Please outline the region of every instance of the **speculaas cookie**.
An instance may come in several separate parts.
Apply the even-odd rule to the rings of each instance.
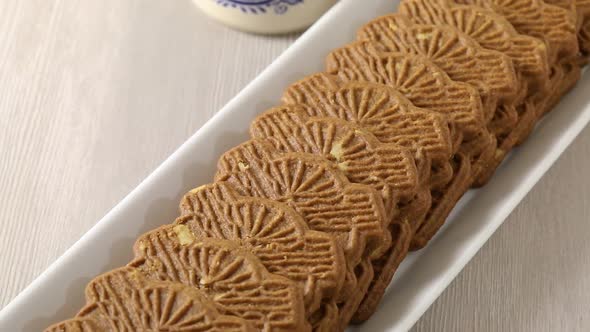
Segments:
[[[298,283],[304,295],[305,307],[308,317],[318,310],[322,302],[332,299],[339,293],[343,284],[346,269],[343,252],[333,237],[325,233],[310,230],[300,215],[284,204],[261,198],[245,197],[238,196],[231,187],[224,183],[216,183],[198,187],[185,195],[181,202],[181,217],[177,219],[174,225],[167,225],[141,236],[136,246],[141,246],[144,241],[155,242],[162,233],[175,233],[179,242],[185,242],[208,238],[226,239],[238,244],[244,249],[257,256],[269,272],[286,277]]]
[[[219,159],[217,172],[219,176],[226,174],[233,174],[246,171],[253,167],[258,171],[263,168],[268,161],[273,161],[276,154],[276,148],[268,142],[257,140],[252,140],[239,145],[228,151]],[[336,299],[339,303],[344,301],[351,296],[351,293],[355,292],[357,287],[357,280],[354,270],[360,259],[361,254],[353,254],[351,253],[347,259],[345,256],[346,266],[346,273],[344,279],[344,283]],[[338,220],[339,216],[335,215],[334,216],[328,215],[327,224],[319,226],[320,229],[342,240],[346,239],[353,234],[349,232],[343,232],[338,225]],[[318,229],[318,222],[309,223],[308,219],[304,218],[304,221],[313,229]],[[360,226],[355,226],[353,219],[353,228],[357,234]],[[187,209],[183,207],[184,203],[181,206],[181,210]],[[385,218],[385,211],[383,208],[383,217]],[[309,200],[313,198],[310,192]],[[371,196],[379,200],[378,196]],[[342,247],[346,250],[345,243]],[[331,169],[329,169],[329,173],[333,173]],[[263,184],[267,181],[263,178]],[[334,223],[330,229],[330,223]],[[324,163],[325,159],[319,162]],[[337,169],[335,173],[340,173]],[[306,194],[304,190],[301,194]],[[379,206],[383,206],[381,201]],[[276,175],[276,172],[270,172]],[[281,185],[276,187],[280,189]]]
[[[311,117],[330,117],[337,118],[347,121],[358,130],[371,132],[382,143],[392,143],[409,149],[413,154],[418,165],[425,163],[424,159],[431,161],[433,170],[430,179],[431,187],[442,188],[449,182],[453,175],[449,162],[450,157],[455,150],[454,144],[460,139],[460,134],[448,120],[446,116],[416,107],[396,90],[379,84],[363,83],[351,83],[340,84],[336,77],[323,73],[317,73],[294,83],[285,92],[282,99],[286,105],[295,105],[303,109],[305,114]]]
[[[215,303],[216,309],[223,314],[238,317],[247,321],[259,331],[310,331],[311,329],[305,317],[303,295],[296,283],[288,279],[269,272],[257,257],[231,241],[208,238],[196,240],[189,238],[179,237],[174,233],[160,233],[157,241],[143,241],[135,247],[136,259],[128,265],[137,269],[139,273],[149,280],[155,280],[180,283],[196,288],[207,298]],[[101,292],[89,289],[86,296],[91,299]]]
[[[515,106],[521,103],[518,81],[512,62],[508,56],[499,52],[482,48],[474,39],[451,27],[415,24],[400,14],[392,14],[375,19],[359,30],[358,38],[362,40],[372,40],[385,52],[399,52],[409,54],[419,54],[427,57],[447,73],[451,79],[470,84],[479,90],[484,107],[484,112],[488,113],[493,112],[491,129],[496,129],[495,135],[499,142],[493,162],[489,164],[489,168],[475,181],[479,184],[483,184],[487,181],[506,154],[518,140],[506,134],[512,132],[516,126],[517,111]]]
[[[487,127],[487,122],[484,118],[481,102],[478,92],[469,84],[452,81],[447,74],[425,57],[398,53],[379,54],[372,41],[358,41],[331,52],[326,61],[327,72],[334,75],[344,82],[357,81],[383,84],[397,89],[415,105],[419,107],[446,115],[461,134],[462,140],[459,145],[459,151],[471,158],[471,170],[474,178],[484,170],[493,157],[496,147],[495,136],[491,135]]]
[[[442,114],[418,108],[414,106],[396,90],[380,84],[360,83],[345,83],[339,88],[338,80],[327,74],[319,73],[307,77],[291,85],[284,93],[283,100],[286,104],[299,106],[304,109],[304,113],[311,117],[333,117],[345,120],[360,130],[371,132],[382,142],[398,144],[407,148],[413,153],[418,165],[424,157],[432,161],[431,190],[449,194],[453,199],[460,196],[470,184],[470,166],[465,164],[465,160],[461,158],[462,164],[457,169],[463,172],[454,175],[451,157],[457,148],[457,143],[461,141],[461,136]],[[431,224],[422,231],[418,231],[414,238],[429,238],[435,233],[431,232],[441,226],[445,219],[428,219]],[[461,179],[460,191],[447,186],[452,179]],[[413,249],[419,248],[418,244],[413,241]],[[449,151],[449,138],[451,147]]]
[[[424,222],[412,239],[411,246],[411,250],[416,250],[424,247],[443,224],[452,209],[465,191],[468,189],[470,181],[466,181],[463,176],[456,176],[448,186],[449,190],[445,191],[432,191],[432,208],[428,213]],[[379,260],[373,262],[374,273],[376,277],[374,278],[369,291],[361,303],[354,315],[352,321],[358,323],[364,322],[370,318],[377,308],[395,272],[395,270],[389,268],[389,266],[397,266],[398,262],[390,262],[395,257],[386,255]],[[456,174],[469,174],[469,161],[462,154],[457,154],[453,160],[453,167]],[[392,229],[392,237],[395,241],[395,233]]]
[[[302,216],[311,229],[335,235],[345,252],[348,266],[356,266],[363,257],[380,257],[390,244],[391,239],[386,230],[389,223],[382,201],[377,191],[368,186],[350,183],[344,174],[326,160],[312,155],[297,153],[286,153],[277,158],[264,158],[252,157],[243,153],[244,166],[241,171],[226,173],[220,168],[215,177],[216,181],[225,181],[235,189],[240,195],[267,198],[288,204]],[[232,154],[245,149],[237,148],[225,153]]]
[[[284,94],[283,101],[287,104],[299,106],[304,109],[304,113],[310,117],[334,117],[348,121],[360,130],[371,132],[381,141],[387,143],[396,143],[407,148],[413,153],[418,165],[425,156],[432,161],[431,190],[450,194],[453,199],[460,196],[469,185],[471,175],[468,161],[461,159],[462,165],[458,168],[462,173],[453,174],[451,158],[461,137],[448,123],[445,115],[415,107],[397,91],[380,84],[358,83],[345,83],[339,89],[337,81],[327,74],[314,74],[291,85]],[[452,179],[461,179],[460,191],[447,186]],[[413,238],[428,238],[434,234],[419,231]],[[436,225],[436,230],[444,222],[444,218],[439,220],[429,219],[431,226]],[[415,250],[419,247],[417,243],[412,245]],[[449,150],[449,136],[450,140],[451,149]]]
[[[510,57],[518,74],[518,78],[526,84],[521,85],[529,96],[537,92],[544,92],[548,91],[549,76],[550,72],[547,52],[542,41],[537,38],[519,34],[509,22],[502,16],[492,11],[478,6],[468,5],[460,5],[452,6],[445,0],[405,0],[400,3],[399,12],[417,24],[444,25],[452,26],[472,38],[484,48],[501,52]]]
[[[400,198],[401,214],[391,213],[390,231],[394,240],[391,248],[373,267],[378,273],[374,279],[366,296],[373,298],[381,298],[385,288],[389,283],[399,264],[405,256],[409,242],[407,233],[414,234],[420,225],[413,220],[423,220],[431,205],[423,203],[423,195],[429,196],[429,188],[418,183],[416,168],[411,157],[406,150],[391,144],[382,144],[372,135],[356,130],[345,121],[335,118],[308,118],[296,107],[283,106],[272,109],[262,114],[253,121],[250,132],[253,137],[269,141],[281,151],[304,152],[320,155],[338,165],[352,182],[367,184],[381,192],[386,206],[391,206],[392,202]],[[221,159],[222,164],[239,168],[239,155],[232,155],[233,160]],[[407,221],[414,229],[410,232],[405,230]]]
[[[428,141],[421,140],[429,130],[439,134],[444,126],[444,122],[436,122],[445,119],[444,115],[416,108],[397,92],[382,85],[352,83],[344,84],[340,89],[337,80],[325,74],[315,74],[295,83],[286,90],[283,99],[285,103],[304,108],[303,113],[310,117],[333,117],[348,121],[360,130],[369,131],[382,141],[397,143],[405,146],[416,154],[418,161],[421,157],[419,151],[437,151],[432,159],[442,167],[433,170],[433,174],[438,177],[431,189],[449,193],[449,204],[440,204],[441,208],[449,209],[462,194],[470,184],[469,161],[462,161],[459,175],[454,177],[439,176],[446,173],[446,166],[454,149],[448,149],[449,141],[445,138],[441,141],[440,134],[431,135],[432,139]],[[444,221],[443,213],[434,213],[432,218],[428,218],[428,226],[419,228],[412,241],[414,250],[424,245],[436,231]],[[378,299],[371,303],[377,303],[388,283],[394,270],[383,269],[382,274],[378,275],[370,293],[379,295],[369,297]],[[457,192],[446,186],[451,178],[461,184],[456,184]],[[285,107],[280,107],[266,113],[283,112]],[[381,262],[381,264],[395,265],[395,262],[390,262]],[[453,136],[450,132],[457,132],[450,130],[444,137]],[[426,147],[436,143],[438,147]],[[265,113],[258,118],[270,115]],[[429,212],[438,211],[436,207]],[[404,129],[398,128],[403,123]],[[440,145],[444,140],[448,142]],[[433,139],[438,139],[438,143]]]
[[[449,3],[460,4],[471,4],[490,9],[505,17],[519,33],[538,38],[546,43],[548,58],[552,73],[549,86],[549,93],[546,98],[538,102],[536,107],[541,115],[551,110],[561,97],[571,89],[580,76],[580,69],[578,65],[579,48],[577,38],[576,19],[565,9],[548,4],[541,0],[515,0],[511,1],[495,0],[449,0]]]
[[[476,41],[464,34],[450,27],[415,24],[405,17],[399,14],[390,14],[371,21],[361,28],[357,35],[359,40],[374,40],[382,51],[412,54],[419,54],[427,57],[447,73],[453,80],[470,84],[478,89],[485,104],[487,99],[504,102],[513,100],[518,94],[517,87],[517,80],[512,61],[505,55],[498,52],[483,49]]]
[[[368,260],[364,260],[357,266],[356,271],[359,288],[357,292],[355,292],[351,298],[339,308],[339,319],[336,331],[344,331],[346,327],[352,320],[363,300],[365,299],[374,278],[373,264]]]
[[[148,280],[133,268],[126,267],[117,269],[97,277],[89,283],[86,289],[87,304],[78,314],[76,318],[57,324],[47,330],[52,331],[204,331],[219,332],[224,331],[243,332],[256,330],[246,320],[222,314],[217,310],[214,303],[198,290],[179,283],[152,281]]]
[[[400,14],[404,15],[417,24],[446,25],[454,27],[472,38],[484,48],[501,52],[510,57],[514,64],[524,100],[521,104],[516,106],[517,117],[509,121],[515,121],[516,125],[512,131],[502,134],[510,136],[501,142],[501,150],[509,150],[515,142],[521,142],[525,140],[536,123],[540,113],[536,108],[536,101],[541,100],[548,92],[550,77],[550,70],[546,48],[542,41],[537,38],[519,34],[505,18],[494,12],[475,5],[450,5],[446,0],[408,0],[400,2]],[[496,122],[491,129],[496,133],[502,133],[501,128]],[[506,141],[509,146],[502,146]],[[500,124],[507,123],[503,119]]]
[[[357,130],[346,121],[335,118],[315,118],[309,119],[300,108],[287,106],[273,109],[262,114],[253,121],[250,127],[250,134],[255,139],[263,139],[277,148],[277,154],[284,152],[302,152],[321,156],[335,164],[346,176],[353,183],[358,183],[371,186],[381,193],[388,216],[392,218],[398,215],[399,201],[406,203],[414,199],[418,192],[420,186],[417,169],[413,157],[407,149],[393,144],[384,144],[380,142],[370,133]]]
[[[285,153],[275,158],[261,157],[268,150],[261,144],[246,144],[246,148],[242,145],[228,151],[220,160],[234,159],[242,163],[237,166],[242,170],[225,173],[226,168],[220,167],[216,177],[216,181],[224,181],[231,185],[240,195],[269,198],[289,204],[304,217],[310,228],[334,235],[344,249],[348,271],[345,283],[337,300],[341,317],[343,307],[357,307],[358,303],[351,303],[351,299],[363,298],[358,293],[369,286],[360,283],[356,274],[359,263],[381,257],[391,246],[391,234],[387,231],[389,224],[382,201],[377,191],[366,185],[352,184],[337,167],[321,157],[303,153]],[[407,251],[407,238],[405,245]]]
[[[576,57],[579,50],[576,35],[576,23],[567,10],[548,4],[541,0],[514,0],[510,1],[498,0],[448,0],[449,3],[475,5],[492,10],[505,17],[514,27],[520,33],[541,39],[546,43],[550,64],[558,63],[558,59],[562,59],[566,58],[571,59]]]

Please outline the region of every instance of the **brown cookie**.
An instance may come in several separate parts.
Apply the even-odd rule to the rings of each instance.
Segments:
[[[590,0],[544,0],[545,3],[561,8],[568,12],[572,18],[576,21],[576,25],[580,55],[573,64],[566,62],[565,68],[562,68],[562,77],[566,81],[562,83],[563,89],[556,89],[559,93],[553,94],[549,97],[545,107],[548,111],[557,104],[562,95],[574,85],[579,78],[579,72],[577,67],[587,64],[590,57]]]
[[[416,108],[397,92],[382,85],[353,83],[345,84],[340,89],[338,81],[326,74],[316,74],[294,84],[286,91],[283,100],[288,104],[303,108],[303,113],[310,117],[333,117],[349,121],[353,127],[376,134],[377,138],[385,142],[402,143],[409,149],[414,152],[419,164],[422,158],[419,151],[426,151],[425,156],[433,155],[434,164],[443,166],[433,170],[434,175],[440,178],[434,181],[431,188],[439,193],[449,194],[444,196],[448,200],[431,210],[432,218],[427,218],[429,226],[422,226],[412,240],[414,250],[424,245],[444,222],[446,215],[439,208],[449,210],[469,186],[471,173],[468,160],[460,158],[456,170],[459,171],[454,178],[452,173],[446,173],[446,165],[450,165],[449,159],[455,149],[448,149],[449,142],[438,147],[427,145],[438,144],[435,140],[424,141],[426,130],[434,130],[434,133],[440,133],[442,128],[448,127],[444,123],[446,117],[440,114]],[[371,298],[378,299],[370,301],[373,305],[377,303],[389,281],[394,270],[383,269],[372,286]],[[260,116],[262,118],[276,112],[285,112],[285,107],[279,107]],[[430,137],[443,142],[440,135],[430,135]],[[395,266],[396,262],[388,261],[379,263]],[[453,179],[453,188],[448,187],[449,179]],[[441,171],[452,176],[441,176]],[[440,120],[432,122],[433,115]],[[429,154],[428,152],[437,150],[437,153]],[[403,124],[404,128],[400,129],[399,124]],[[405,116],[412,113],[412,117]]]
[[[544,0],[545,3],[562,8],[568,12],[576,21],[576,25],[578,37],[579,48],[580,50],[579,65],[583,66],[588,62],[590,55],[590,0]]]
[[[472,38],[484,48],[504,53],[512,59],[517,73],[524,101],[516,106],[517,113],[513,121],[517,123],[513,130],[503,134],[508,135],[499,145],[502,150],[510,150],[514,142],[523,142],[529,134],[539,117],[538,103],[548,92],[550,72],[546,48],[542,41],[536,38],[519,34],[505,18],[494,12],[478,6],[468,5],[462,5],[450,6],[446,0],[404,0],[400,5],[400,13],[408,17],[414,22],[419,24],[446,25],[454,27]],[[502,118],[499,125],[493,123],[492,132],[501,133],[501,124],[507,122]]]
[[[80,318],[73,318],[55,324],[45,329],[45,332],[94,332],[99,331],[97,324],[93,320]]]
[[[359,303],[351,304],[349,300],[364,296],[356,293],[369,286],[361,285],[355,273],[361,261],[374,259],[383,255],[391,246],[391,234],[386,230],[389,224],[382,201],[377,191],[368,186],[350,183],[342,172],[332,164],[321,157],[303,153],[286,153],[273,158],[260,156],[269,155],[267,151],[274,147],[265,147],[263,142],[251,141],[228,151],[221,159],[220,165],[231,159],[238,161],[238,171],[220,167],[216,179],[230,184],[242,195],[257,197],[264,197],[287,203],[303,216],[311,229],[333,234],[338,240],[345,252],[348,273],[343,287],[336,299],[339,307],[352,306],[356,309]],[[405,242],[398,242],[407,249],[407,237]]]
[[[221,175],[243,172],[249,169],[254,165],[257,170],[264,166],[269,161],[273,161],[277,152],[275,147],[271,143],[258,140],[243,143],[225,153],[219,160],[217,173]],[[357,287],[357,281],[354,273],[354,269],[360,258],[351,255],[346,261],[346,274],[344,278],[344,283],[336,299],[339,302],[345,301]],[[346,238],[350,235],[339,230],[328,230],[327,232],[337,237]],[[308,224],[309,227],[318,227],[312,224]],[[328,229],[324,225],[322,229]],[[307,223],[307,218],[303,220]],[[385,209],[383,212],[385,218]],[[181,210],[185,209],[181,206]]]
[[[253,327],[246,320],[221,314],[212,302],[196,289],[177,283],[153,281],[148,280],[133,268],[126,267],[111,271],[96,278],[89,283],[86,289],[87,304],[78,314],[76,318],[55,325],[47,331],[176,331],[182,330],[193,331],[254,331]]]
[[[458,4],[474,4],[492,10],[505,17],[519,33],[538,38],[545,42],[547,48],[548,60],[551,67],[551,74],[549,88],[550,92],[544,100],[539,101],[537,107],[541,115],[549,111],[567,91],[571,89],[580,76],[580,69],[578,65],[579,48],[577,38],[576,20],[568,10],[548,4],[540,0],[515,0],[511,1],[495,0],[448,0],[449,3]]]
[[[420,186],[417,169],[413,158],[408,150],[393,144],[384,144],[380,142],[370,133],[357,130],[345,121],[335,118],[309,118],[296,107],[281,107],[264,113],[253,121],[250,127],[251,136],[255,139],[264,139],[275,146],[278,154],[286,152],[296,152],[309,153],[321,156],[335,164],[346,176],[350,182],[368,185],[374,188],[381,193],[388,216],[392,219],[398,215],[398,205],[400,200],[404,203],[411,201],[417,194]]]
[[[498,0],[448,0],[448,3],[476,5],[492,10],[505,17],[514,27],[520,33],[541,39],[546,43],[550,64],[558,63],[558,59],[570,58],[571,59],[577,57],[578,49],[576,34],[576,23],[567,10],[551,5],[547,4],[541,0],[514,0],[510,1]]]
[[[517,115],[514,119],[516,126],[510,133],[503,133],[510,136],[503,140],[509,143],[507,147],[500,144],[502,150],[509,150],[514,141],[523,142],[528,136],[539,116],[539,103],[548,92],[550,77],[550,70],[546,48],[543,42],[537,38],[519,34],[509,22],[502,16],[492,11],[473,5],[451,5],[445,0],[406,0],[400,4],[400,13],[410,18],[413,22],[421,24],[446,25],[454,27],[474,39],[484,48],[501,52],[510,57],[514,64],[519,79],[523,102],[516,105]],[[499,133],[498,123],[494,125],[493,132]],[[503,119],[499,124],[506,123]]]
[[[347,121],[356,129],[372,133],[378,140],[384,143],[392,143],[406,148],[412,152],[417,164],[421,164],[432,161],[431,186],[437,188],[443,188],[449,182],[453,175],[449,162],[450,157],[455,150],[454,143],[460,140],[460,134],[448,121],[446,116],[434,113],[430,111],[417,108],[408,100],[396,90],[379,84],[361,83],[346,83],[341,85],[335,77],[323,73],[319,73],[307,77],[291,85],[285,92],[282,99],[285,104],[298,106],[303,109],[305,114],[310,117],[332,117]]]
[[[431,190],[449,201],[457,200],[471,183],[470,161],[460,157],[456,170],[462,172],[454,174],[452,157],[455,150],[454,145],[461,141],[461,135],[456,135],[457,131],[450,129],[445,116],[438,113],[417,108],[395,90],[379,84],[359,83],[348,83],[337,89],[338,81],[326,74],[316,74],[297,82],[288,88],[283,97],[285,103],[301,107],[304,113],[310,117],[333,117],[345,120],[360,130],[371,132],[381,141],[387,143],[396,143],[409,149],[414,155],[417,164],[423,163],[425,158],[432,161]],[[429,239],[444,221],[444,217],[437,219],[427,219],[430,225],[422,227],[414,237],[412,246],[415,250],[424,244],[424,239]],[[454,187],[447,186],[453,179],[461,181],[453,181]],[[268,112],[281,112],[280,108]],[[447,137],[452,137],[452,145]],[[444,213],[435,213],[440,216]]]
[[[484,118],[481,102],[478,92],[468,84],[452,81],[447,74],[425,57],[419,56],[411,56],[399,53],[380,54],[375,48],[374,43],[369,41],[359,41],[335,50],[327,57],[326,66],[329,73],[336,75],[344,82],[357,81],[383,84],[397,89],[415,105],[419,107],[446,115],[449,119],[461,133],[463,138],[459,145],[459,151],[472,159],[471,167],[474,178],[485,169],[493,157],[496,146],[495,137],[490,134],[487,128],[487,122]]]
[[[238,147],[227,152],[221,159],[228,159],[227,155],[240,153],[245,166],[241,171],[225,173],[223,169],[218,170],[215,181],[225,181],[235,189],[240,195],[266,198],[285,203],[295,209],[304,219],[311,229],[335,235],[345,252],[348,266],[356,266],[366,254],[371,257],[380,257],[390,244],[391,240],[386,231],[389,221],[386,217],[385,209],[377,191],[368,186],[350,183],[343,173],[324,159],[307,154],[293,153],[284,154],[276,158],[260,158],[245,154],[249,151]]]
[[[372,268],[379,271],[375,276],[366,297],[380,299],[406,253],[410,238],[408,233],[413,234],[417,231],[430,207],[429,200],[429,188],[422,184],[418,192],[417,171],[412,159],[406,150],[391,144],[382,144],[372,135],[354,129],[345,121],[334,118],[315,118],[309,119],[296,107],[281,107],[265,112],[252,123],[250,132],[253,137],[270,141],[282,152],[304,152],[319,155],[333,162],[344,172],[351,182],[367,184],[381,192],[386,207],[389,206],[391,222],[390,231],[394,240],[392,246],[384,256],[378,259],[377,265]],[[394,213],[392,205],[400,197],[400,214]],[[232,160],[222,160],[222,164],[238,166],[239,158]],[[407,221],[412,225],[412,232],[406,230]]]
[[[516,127],[517,111],[515,106],[521,103],[522,97],[519,93],[519,87],[517,77],[511,59],[504,54],[482,48],[475,40],[452,27],[414,24],[402,15],[394,14],[378,18],[370,22],[360,29],[358,35],[358,39],[375,41],[383,52],[399,52],[409,54],[419,54],[427,57],[447,73],[451,79],[470,84],[479,90],[486,113],[493,112],[490,129],[495,129],[494,133],[499,142],[495,158],[483,175],[477,179],[477,183],[482,184],[486,182],[507,153],[517,141],[509,135]]]
[[[300,106],[306,115],[313,117],[332,117],[345,120],[360,130],[371,132],[382,142],[393,143],[406,147],[413,153],[418,164],[424,163],[424,157],[432,161],[431,190],[449,194],[449,200],[458,199],[469,185],[471,176],[469,165],[465,165],[465,160],[461,158],[462,164],[455,169],[463,172],[453,175],[453,164],[451,158],[462,136],[449,124],[444,115],[415,107],[396,90],[379,84],[361,83],[347,83],[338,88],[339,84],[332,76],[325,74],[315,74],[293,84],[286,91],[283,98],[284,103]],[[436,229],[444,222],[444,218],[439,220],[427,219],[431,224],[425,228],[428,232],[419,230],[414,239],[430,238],[434,234],[431,230]],[[447,185],[454,179],[461,179],[460,189],[451,188]],[[423,241],[417,242],[413,241],[412,247],[416,250]],[[451,145],[447,137],[451,137]]]
[[[353,317],[362,303],[366,296],[374,278],[373,264],[368,260],[364,260],[357,266],[356,271],[359,286],[358,291],[354,293],[352,298],[349,299],[344,305],[340,307],[339,320],[339,324],[336,326],[338,330],[328,330],[331,331],[344,331],[348,325],[353,319]],[[379,299],[383,298],[379,295]],[[372,298],[376,296],[371,296]]]
[[[509,22],[502,16],[492,11],[478,6],[468,5],[449,5],[447,0],[405,0],[400,3],[399,12],[415,23],[419,24],[452,26],[470,37],[486,49],[493,50],[506,54],[513,62],[519,78],[524,83],[520,86],[527,91],[527,97],[539,92],[546,92],[548,88],[550,70],[549,65],[547,51],[542,41],[536,38],[519,34]]]
[[[419,54],[427,57],[447,73],[451,79],[469,84],[477,88],[486,105],[486,100],[506,102],[514,99],[518,95],[517,86],[517,80],[512,61],[504,54],[484,49],[471,38],[449,27],[415,24],[405,17],[399,14],[390,14],[373,20],[360,29],[357,36],[359,40],[371,40],[376,41],[382,51],[410,54]]]
[[[142,242],[157,242],[161,234],[176,234],[177,242],[190,242],[205,238],[227,239],[239,245],[259,258],[269,272],[286,277],[298,283],[304,295],[305,305],[308,318],[320,309],[320,304],[336,297],[343,285],[346,267],[342,250],[333,237],[325,233],[310,230],[304,220],[293,210],[284,204],[265,199],[239,196],[231,187],[224,183],[215,183],[196,188],[183,197],[181,204],[181,217],[177,219],[174,225],[167,225],[142,236],[136,244],[136,251],[141,252],[139,248],[147,246]]]
[[[224,314],[242,318],[261,331],[310,331],[310,327],[306,320],[302,293],[295,282],[267,271],[258,258],[231,241],[207,238],[194,241],[183,241],[174,233],[161,233],[157,241],[151,242],[145,241],[136,248],[136,258],[129,266],[134,267],[149,280],[155,280],[180,283],[198,289],[207,298],[213,301],[218,311]],[[97,287],[87,289],[87,297],[91,299],[99,295],[102,291]]]

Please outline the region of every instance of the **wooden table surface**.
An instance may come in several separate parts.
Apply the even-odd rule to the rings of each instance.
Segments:
[[[2,0],[0,4],[0,220],[0,308],[4,306],[57,258],[243,87],[296,39],[296,35],[274,38],[249,35],[230,30],[208,19],[187,0],[164,1],[160,0]],[[590,330],[590,162],[590,128],[587,128],[512,214],[479,253],[415,326],[415,331],[586,331]]]

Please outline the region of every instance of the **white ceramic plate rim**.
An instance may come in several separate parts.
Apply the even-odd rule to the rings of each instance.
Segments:
[[[352,40],[356,29],[364,22],[394,9],[397,1],[385,0],[342,0],[337,4],[303,35],[281,56],[175,152],[122,201],[0,312],[0,331],[28,331],[41,330],[49,324],[74,314],[83,303],[83,286],[94,276],[109,269],[122,265],[131,258],[131,246],[138,235],[159,225],[172,221],[177,213],[176,206],[182,194],[193,187],[210,181],[218,155],[247,138],[247,124],[256,114],[273,105],[278,99],[284,87],[305,75],[322,69],[324,56],[332,49]],[[427,248],[409,256],[400,268],[379,310],[370,321],[360,327],[350,328],[371,331],[406,331],[415,323],[489,238],[527,193],[587,124],[590,120],[590,99],[583,93],[590,90],[590,75],[585,75],[577,87],[538,126],[528,141],[509,156],[490,183],[485,188],[468,192],[453,211],[447,223]]]

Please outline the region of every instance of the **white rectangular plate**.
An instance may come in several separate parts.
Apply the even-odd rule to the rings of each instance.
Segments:
[[[277,103],[284,87],[309,73],[322,70],[325,57],[330,50],[353,40],[358,27],[373,18],[391,11],[395,8],[396,0],[341,0],[279,58],[182,146],[15,299],[0,314],[0,331],[39,331],[50,324],[73,315],[84,302],[83,293],[85,284],[95,276],[110,269],[123,265],[131,259],[131,249],[135,239],[141,234],[162,224],[172,222],[177,214],[177,205],[183,193],[198,185],[210,182],[218,158],[224,151],[246,139],[248,123],[256,114]],[[526,143],[512,153],[485,188],[468,192],[459,203],[445,226],[427,248],[409,256],[400,268],[379,310],[371,320],[360,327],[352,328],[367,331],[406,331],[412,326],[469,261],[590,120],[590,99],[584,92],[590,91],[590,74],[585,76],[575,90],[566,97],[557,108],[542,121]]]

